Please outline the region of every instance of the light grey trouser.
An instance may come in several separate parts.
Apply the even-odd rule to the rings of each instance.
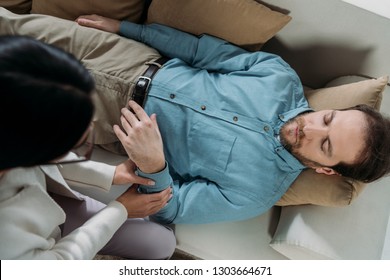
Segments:
[[[146,219],[127,219],[124,223],[113,236],[109,242],[105,245],[99,253],[101,254],[117,256],[129,259],[141,259],[145,260],[154,259],[167,259],[171,257],[176,247],[176,240],[172,229],[150,221]],[[52,195],[53,199],[59,204],[66,214],[66,220],[62,227],[62,235],[65,236],[77,228],[81,226],[94,215],[106,206],[106,205],[98,201],[87,196],[84,196],[85,201],[82,201],[58,195]]]
[[[75,22],[45,15],[32,14],[24,15],[18,15],[0,7],[0,35],[24,35],[32,37],[44,42],[58,47],[72,54],[81,61],[93,76],[96,84],[95,107],[94,125],[95,131],[95,143],[100,145],[118,143],[118,139],[112,129],[113,124],[120,124],[120,110],[127,106],[133,88],[138,78],[149,67],[145,64],[162,56],[156,50],[136,41],[124,38],[118,35],[80,26]]]

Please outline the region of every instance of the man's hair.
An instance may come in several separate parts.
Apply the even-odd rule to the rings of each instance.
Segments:
[[[0,36],[0,129],[1,133],[0,142],[0,170],[18,167],[27,167],[46,163],[66,154],[79,140],[88,127],[92,117],[94,109],[91,97],[94,87],[93,79],[83,65],[73,56],[53,46],[48,45],[31,38],[23,36]]]
[[[341,163],[332,167],[336,171],[341,175],[365,182],[372,182],[388,174],[390,170],[390,119],[367,105],[359,105],[343,110],[358,110],[364,113],[366,117],[366,124],[361,124],[364,126],[366,133],[365,146],[354,164],[349,164]]]

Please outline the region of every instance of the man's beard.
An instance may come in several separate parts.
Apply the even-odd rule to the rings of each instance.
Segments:
[[[281,142],[285,149],[292,153],[296,152],[297,149],[301,148],[302,144],[302,140],[304,137],[303,128],[305,125],[305,121],[301,115],[300,115],[289,120],[281,127],[280,134],[280,138]],[[298,127],[297,143],[292,143],[292,141],[289,141],[287,137],[288,134],[292,134],[287,129],[287,127],[295,122]]]
[[[302,115],[299,115],[289,120],[281,127],[280,132],[280,139],[281,143],[286,150],[288,151],[304,165],[307,167],[318,167],[323,166],[318,163],[314,161],[309,159],[301,154],[298,150],[302,147],[302,141],[305,137],[305,135],[303,131],[303,129],[305,125],[305,121]],[[287,136],[289,132],[286,127],[295,122],[297,124],[298,128],[297,137],[297,142],[293,144],[290,140],[289,142]]]

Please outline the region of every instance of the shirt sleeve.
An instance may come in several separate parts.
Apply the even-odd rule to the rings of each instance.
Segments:
[[[138,169],[137,172],[139,176],[151,179],[155,181],[155,186],[146,186],[140,185],[139,191],[143,193],[151,193],[160,192],[170,186],[172,187],[173,197],[169,200],[168,204],[152,217],[157,221],[163,224],[194,224],[220,222],[227,221],[247,219],[255,216],[261,214],[262,208],[258,207],[259,204],[252,198],[248,197],[240,192],[218,186],[217,184],[208,180],[200,179],[185,182],[173,181],[169,171],[168,162],[162,171],[155,173],[144,173]],[[223,209],[223,211],[216,211],[216,209]]]
[[[120,34],[125,37],[144,43],[156,49],[163,55],[170,58],[177,58],[196,68],[204,69],[221,73],[227,73],[235,71],[242,71],[247,70],[260,62],[269,60],[279,59],[278,56],[264,52],[249,52],[237,46],[215,37],[204,34],[198,37],[182,31],[162,25],[157,24],[141,25],[125,21],[120,24]]]
[[[163,224],[199,224],[248,219],[258,215],[264,211],[255,200],[237,191],[222,188],[215,183],[208,180],[200,179],[195,179],[187,182],[173,181],[169,173],[169,168],[167,163],[165,169],[157,173],[144,173],[138,169],[138,176],[146,177],[155,181],[155,186],[140,186],[139,191],[143,193],[152,193],[159,192],[171,186],[173,195],[168,204],[157,213],[153,215],[154,219]],[[222,211],[216,211],[216,209],[225,209]]]
[[[231,189],[225,189],[210,181],[202,179],[194,179],[196,180],[186,182],[174,181],[172,184],[173,191],[173,196],[166,206],[152,217],[157,221],[164,224],[201,224],[230,221],[235,221],[247,219],[254,217],[263,213],[264,209],[252,198]]]
[[[155,173],[145,173],[143,172],[139,169],[136,170],[138,176],[151,179],[155,182],[155,186],[150,186],[140,185],[139,189],[139,192],[146,193],[154,193],[163,191],[163,190],[172,185],[172,179],[169,173],[168,163],[166,163],[165,168],[159,172]]]

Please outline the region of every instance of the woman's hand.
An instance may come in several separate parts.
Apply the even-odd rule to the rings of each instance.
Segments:
[[[89,27],[101,30],[113,33],[119,33],[120,25],[120,21],[118,20],[113,19],[93,14],[94,15],[83,15],[77,18],[76,21],[78,24],[82,26]]]
[[[143,109],[143,108],[133,101],[129,101],[129,105],[132,111],[124,107],[121,111],[122,114],[121,119],[123,130],[117,125],[114,126],[114,131],[125,149],[130,159],[137,165],[139,169],[145,173],[155,173],[165,169],[165,158],[163,150],[163,144],[162,139],[157,122],[156,115],[154,114],[149,117]]]
[[[124,193],[116,199],[119,202],[125,207],[128,213],[128,218],[141,218],[152,215],[157,212],[163,207],[167,204],[168,200],[172,197],[172,192],[171,188],[168,188],[163,191],[159,193],[147,194],[137,193],[137,184],[131,187]]]
[[[136,175],[135,171],[137,167],[136,166],[134,162],[130,160],[126,160],[126,161],[120,164],[116,167],[114,176],[113,181],[113,185],[135,184],[146,185],[150,185],[150,186],[154,185],[154,181],[146,178],[141,177]]]

